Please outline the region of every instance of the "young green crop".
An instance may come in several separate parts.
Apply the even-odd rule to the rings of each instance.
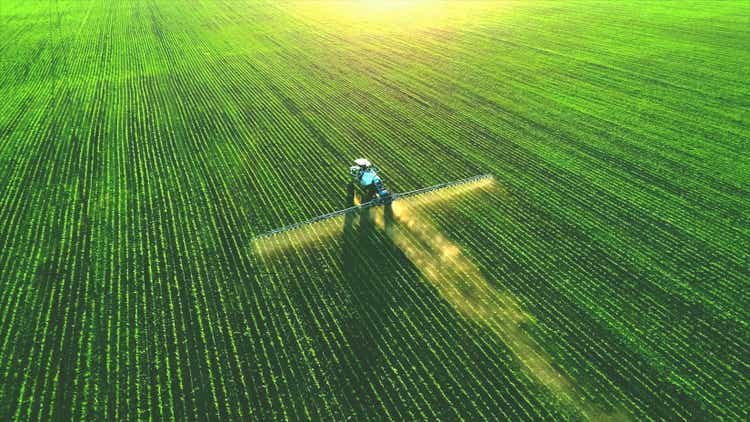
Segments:
[[[498,419],[559,420],[613,417],[632,419],[740,419],[748,413],[747,336],[750,182],[747,64],[750,60],[747,2],[442,2],[233,2],[221,1],[37,2],[5,0],[0,7],[0,316],[0,418],[30,420],[71,419],[315,419]],[[413,212],[386,228],[381,208],[275,237],[260,247],[252,240],[258,233],[348,206],[346,166],[361,155],[379,165],[389,191],[399,192],[484,173],[494,174],[495,187],[439,194],[402,204]]]

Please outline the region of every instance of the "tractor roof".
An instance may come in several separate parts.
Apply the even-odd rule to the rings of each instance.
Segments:
[[[359,158],[354,160],[354,163],[359,166],[368,167],[372,166],[371,162],[368,160],[364,158]]]

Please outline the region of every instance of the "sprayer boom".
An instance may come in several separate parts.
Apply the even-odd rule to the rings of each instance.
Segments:
[[[310,219],[271,230],[267,232],[257,235],[252,239],[259,239],[269,237],[287,231],[292,230],[318,222],[359,210],[387,204],[383,201],[377,198],[371,201],[314,217]],[[492,174],[483,174],[459,180],[438,184],[428,187],[401,193],[396,193],[389,196],[390,202],[396,201],[447,188],[464,184],[471,183],[486,179],[492,178]]]

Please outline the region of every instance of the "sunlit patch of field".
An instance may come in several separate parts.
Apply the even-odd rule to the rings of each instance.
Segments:
[[[383,1],[371,0],[356,0],[340,1],[322,0],[320,1],[304,1],[294,2],[294,15],[304,21],[312,21],[335,26],[337,30],[345,35],[351,35],[361,33],[375,33],[414,32],[430,28],[450,29],[456,27],[465,28],[480,22],[482,17],[491,12],[497,13],[501,9],[508,9],[512,7],[510,2],[474,1],[406,0]]]

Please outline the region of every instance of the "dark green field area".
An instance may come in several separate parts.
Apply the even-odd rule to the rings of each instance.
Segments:
[[[1,0],[0,5],[0,420],[105,419],[520,420],[582,419],[747,420],[750,400],[750,1],[512,2],[281,2],[141,0],[109,2]],[[379,165],[388,188],[397,193],[486,172],[494,179],[395,202],[392,217],[376,208],[258,241],[257,234],[349,205],[347,166],[360,155]]]

